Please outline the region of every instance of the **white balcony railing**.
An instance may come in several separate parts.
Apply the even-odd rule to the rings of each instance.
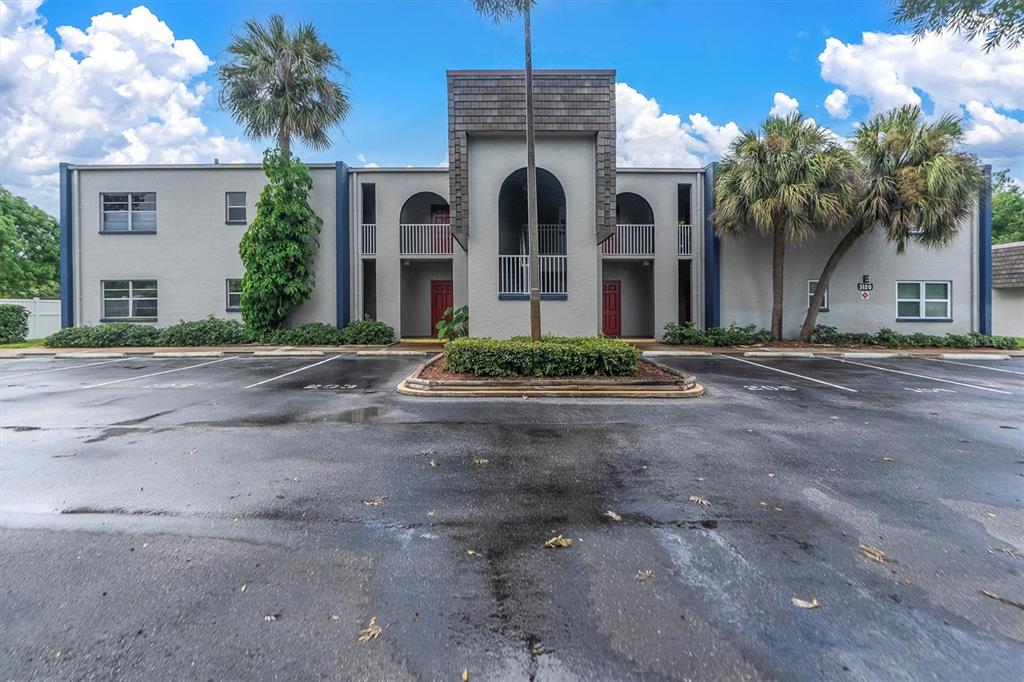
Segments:
[[[529,255],[498,255],[499,294],[528,295],[530,290],[529,261]],[[540,269],[540,289],[542,294],[567,294],[567,255],[540,255],[539,259]]]
[[[693,226],[686,224],[678,224],[678,256],[693,256]]]
[[[601,244],[601,254],[607,256],[653,256],[655,251],[654,234],[654,224],[617,224],[614,234]]]
[[[361,227],[361,254],[364,256],[376,256],[376,224],[363,224]]]
[[[450,224],[400,224],[400,255],[423,255],[440,256],[451,255],[453,251],[453,239],[450,232]]]
[[[562,224],[546,224],[540,223],[538,227],[539,245],[539,253],[546,255],[563,255],[567,253],[566,226]],[[519,250],[523,253],[528,253],[528,225],[521,225]]]

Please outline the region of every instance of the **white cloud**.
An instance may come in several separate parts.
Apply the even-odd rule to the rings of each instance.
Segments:
[[[173,31],[147,8],[139,5],[126,15],[107,12],[93,17],[88,27],[59,26],[56,30],[60,45],[44,28],[45,19],[38,13],[39,2],[0,1],[0,52],[3,62],[0,77],[0,111],[4,132],[0,142],[1,170],[5,187],[52,212],[57,207],[57,170],[59,162],[90,163],[184,163],[210,161],[216,157],[225,162],[255,160],[259,155],[243,140],[212,134],[201,119],[201,107],[210,95],[210,85],[198,79],[213,63],[192,40],[175,38]]]
[[[359,162],[361,163],[364,168],[375,168],[380,167],[378,163],[369,161],[364,153],[359,153],[356,157]]]
[[[625,83],[616,83],[617,165],[625,167],[699,167],[719,158],[734,138],[740,134],[740,128],[732,121],[720,126],[716,125],[706,116],[700,113],[689,114],[687,123],[678,115],[663,112],[657,101],[644,95]]]
[[[841,119],[845,119],[849,117],[850,111],[848,107],[848,96],[843,90],[836,88],[825,98],[824,103],[826,109],[833,118]]]
[[[1017,173],[1024,169],[1018,168],[1024,156],[1024,122],[1000,113],[993,108],[977,101],[970,101],[965,108],[969,115],[965,131],[964,142],[969,149],[994,165],[998,169],[1018,165]]]
[[[769,116],[775,116],[784,117],[796,112],[800,109],[798,100],[785,94],[784,92],[775,92],[773,98],[773,105],[769,111]]]

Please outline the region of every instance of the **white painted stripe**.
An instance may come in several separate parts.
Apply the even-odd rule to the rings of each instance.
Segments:
[[[969,363],[968,363],[936,358],[926,358],[932,361],[950,364],[966,366],[987,369],[993,371],[1008,373],[1019,375],[1024,375],[1024,371],[1018,371]]]
[[[839,354],[841,358],[858,359],[888,359],[898,357],[909,357],[909,354],[901,354],[893,352],[844,352]]]
[[[270,378],[244,387],[243,390],[256,387],[301,372],[337,359],[341,355],[334,355],[324,360],[308,365],[299,368]]]
[[[87,389],[99,387],[161,375],[169,373],[178,372],[227,361],[234,359],[232,356],[220,359],[173,369],[165,370],[148,374],[123,378],[101,383],[82,386],[81,389]]]
[[[308,357],[323,356],[325,353],[321,350],[293,350],[281,349],[283,350],[261,351],[252,352],[254,357]]]
[[[827,358],[838,362],[852,364],[888,372],[924,379],[976,389],[1007,395],[1013,395],[1010,392],[983,386],[975,385],[941,378],[882,367],[865,363],[856,362],[848,360],[835,358]]]
[[[154,358],[193,358],[216,357],[223,357],[224,353],[220,351],[173,351],[171,352],[155,352],[150,356]]]
[[[75,365],[24,373],[8,376],[4,376],[3,379],[10,379],[33,375],[89,367],[127,361],[129,358],[120,358],[116,359],[79,365]]]
[[[729,355],[720,356],[727,358],[791,376],[797,377],[803,379],[816,383],[853,393],[857,393],[857,390],[836,384],[781,369],[733,356]]]
[[[744,353],[744,357],[775,358],[784,358],[788,357],[799,358],[812,358],[816,355],[810,351],[749,351]]]

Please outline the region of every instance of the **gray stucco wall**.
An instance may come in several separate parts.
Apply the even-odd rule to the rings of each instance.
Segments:
[[[1024,336],[1024,286],[1019,287],[1007,287],[993,288],[992,309],[993,335]]]
[[[265,177],[260,166],[221,165],[190,167],[81,168],[72,170],[74,243],[75,324],[97,324],[101,317],[101,280],[156,279],[158,283],[158,326],[165,326],[183,320],[201,319],[209,315],[224,318],[240,318],[238,313],[225,311],[225,279],[241,277],[244,273],[237,247],[247,225],[225,224],[225,191],[246,191],[247,219],[251,222]],[[314,262],[317,283],[312,296],[290,316],[290,325],[314,320],[333,324],[336,318],[335,279],[335,166],[312,166],[313,189],[310,198],[312,207],[324,221]],[[157,194],[157,234],[100,234],[101,216],[100,193],[153,192]]]
[[[958,235],[950,245],[934,250],[910,244],[900,256],[879,229],[862,237],[846,255],[833,276],[829,289],[829,311],[818,314],[818,323],[833,326],[843,330],[873,332],[885,326],[903,333],[921,332],[930,334],[963,333],[977,328],[977,214],[965,220]],[[723,326],[732,322],[769,327],[771,307],[771,240],[763,235],[721,238],[721,319]],[[831,233],[787,248],[785,261],[784,308],[784,334],[788,339],[796,336],[805,316],[807,304],[807,280],[817,278],[824,263],[841,234]],[[896,322],[896,280],[928,280],[951,281],[952,322]],[[857,285],[866,273],[874,285],[868,301],[862,300]]]
[[[536,147],[537,165],[553,173],[562,185],[566,198],[568,269],[568,301],[541,301],[542,331],[562,335],[595,335],[599,330],[600,307],[599,290],[599,256],[595,242],[594,213],[595,191],[594,170],[595,140],[593,135],[566,136],[538,135]],[[473,136],[469,146],[470,175],[468,273],[471,334],[501,338],[529,333],[529,301],[498,300],[498,198],[501,185],[507,176],[525,165],[526,153],[524,140],[507,136]]]
[[[655,294],[653,286],[656,264],[650,260],[646,266],[641,262],[604,259],[602,281],[616,280],[621,282],[621,336],[626,337],[641,337],[648,338],[654,336],[653,313]]]
[[[431,337],[437,334],[431,327],[431,280],[452,280],[452,266],[450,260],[443,261],[425,260],[409,260],[407,265],[401,267],[401,328],[403,337]]]

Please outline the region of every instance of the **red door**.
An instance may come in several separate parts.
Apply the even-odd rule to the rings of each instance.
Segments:
[[[444,318],[444,313],[447,308],[453,307],[453,280],[431,280],[431,336],[436,335],[436,326],[439,321]]]
[[[602,331],[605,336],[614,337],[621,336],[621,281],[604,281],[602,295]]]
[[[446,230],[435,229],[432,233],[432,252],[436,254],[442,254],[451,253],[452,247],[452,238],[450,232]],[[431,204],[431,223],[435,225],[446,225],[450,224],[450,210],[448,205]]]

